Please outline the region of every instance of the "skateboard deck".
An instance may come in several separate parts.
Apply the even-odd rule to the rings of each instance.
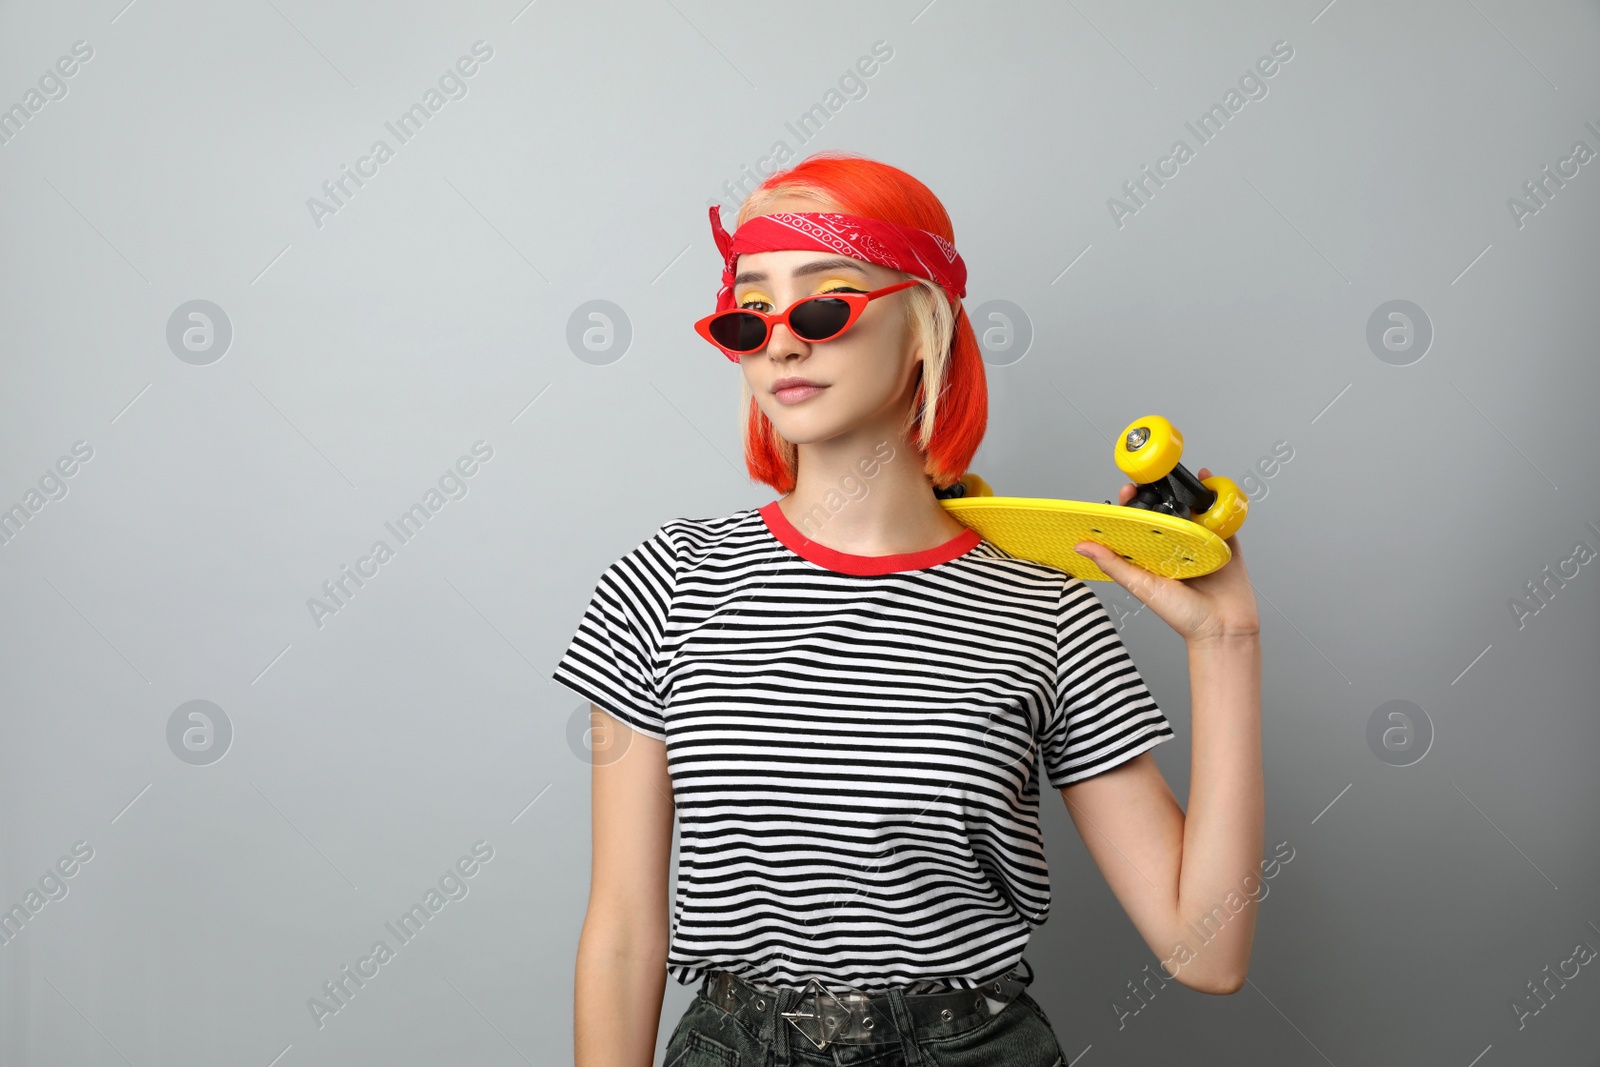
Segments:
[[[1179,579],[1195,577],[1220,569],[1231,559],[1231,551],[1223,539],[1195,521],[1133,507],[1082,501],[985,495],[945,499],[939,502],[953,517],[1011,555],[1048,565],[1083,580],[1113,581],[1093,560],[1078,553],[1073,546],[1082,540],[1104,544],[1123,557],[1159,575]]]

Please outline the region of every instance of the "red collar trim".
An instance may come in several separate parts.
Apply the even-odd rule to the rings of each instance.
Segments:
[[[768,529],[779,542],[801,557],[826,569],[857,576],[869,576],[923,569],[947,562],[968,552],[980,543],[981,535],[974,529],[969,528],[943,544],[922,551],[878,556],[868,556],[843,552],[812,541],[788,520],[775,500],[757,510]]]

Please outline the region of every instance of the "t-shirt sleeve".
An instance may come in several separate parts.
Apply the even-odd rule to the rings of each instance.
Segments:
[[[1054,704],[1047,719],[1040,747],[1045,771],[1052,786],[1058,788],[1100,774],[1175,736],[1168,720],[1154,700],[1101,600],[1084,581],[1070,576],[1065,580],[1057,611],[1057,663]]]
[[[577,693],[637,731],[658,740],[665,740],[664,702],[660,682],[660,650],[674,586],[676,559],[674,543],[663,528],[608,567],[601,575],[569,646],[553,671],[552,679]]]

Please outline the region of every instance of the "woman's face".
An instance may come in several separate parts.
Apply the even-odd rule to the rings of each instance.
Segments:
[[[897,433],[915,391],[917,365],[923,357],[907,321],[904,290],[872,300],[849,330],[834,340],[815,343],[800,339],[785,325],[775,326],[765,349],[741,356],[741,369],[757,404],[783,438],[797,445],[824,441],[865,426],[875,433]],[[736,263],[734,305],[775,314],[803,297],[836,290],[867,292],[906,279],[900,272],[828,252],[783,250],[743,254]],[[786,378],[802,378],[823,387],[812,394],[777,395],[773,387]],[[774,210],[819,210],[810,204]]]

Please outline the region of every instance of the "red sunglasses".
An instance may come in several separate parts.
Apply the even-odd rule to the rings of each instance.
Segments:
[[[769,314],[743,308],[727,309],[698,320],[694,327],[702,337],[723,350],[729,360],[739,363],[739,355],[757,352],[765,348],[776,325],[784,324],[800,339],[813,343],[834,339],[852,327],[871,300],[919,284],[919,279],[912,279],[864,293],[830,292],[802,298],[780,313]]]

